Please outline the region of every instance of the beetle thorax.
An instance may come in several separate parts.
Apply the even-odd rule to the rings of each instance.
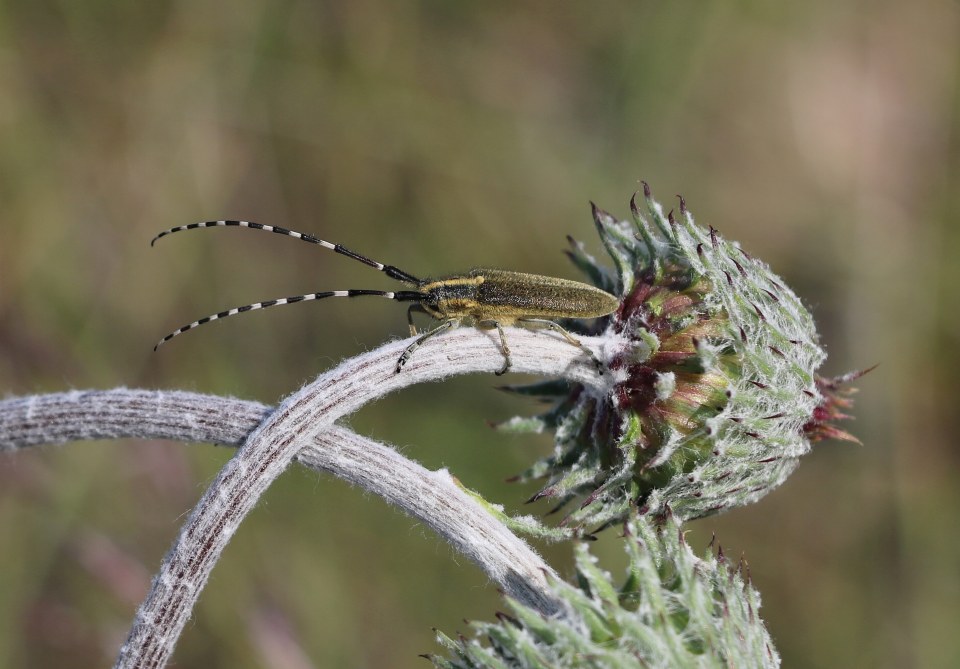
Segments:
[[[452,276],[439,279],[426,281],[419,286],[419,290],[427,295],[421,304],[430,315],[439,319],[455,319],[472,317],[478,306],[476,297],[478,288],[484,281],[484,276]]]

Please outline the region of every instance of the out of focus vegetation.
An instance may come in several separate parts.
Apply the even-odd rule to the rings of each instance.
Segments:
[[[210,218],[239,217],[308,231],[428,276],[480,264],[576,278],[560,252],[568,232],[597,250],[587,199],[623,216],[637,179],[647,179],[662,202],[682,191],[696,216],[771,264],[812,306],[829,352],[828,375],[881,363],[860,385],[855,432],[866,446],[821,443],[784,487],[755,506],[694,523],[690,542],[703,547],[716,530],[728,554],[746,553],[764,602],[763,613],[787,667],[947,667],[960,665],[960,555],[956,385],[960,344],[960,187],[960,7],[953,1],[771,3],[446,3],[207,1],[0,3],[0,393],[15,394],[118,385],[191,389],[274,402],[337,361],[407,331],[402,307],[376,300],[309,303],[214,324],[150,351],[159,336],[197,317],[237,304],[307,291],[392,285],[383,275],[306,244],[246,230],[202,230],[147,244],[160,229]],[[339,483],[296,470],[283,477],[230,544],[175,655],[181,667],[418,667],[417,653],[436,650],[431,626],[453,631],[463,618],[490,618],[499,600],[475,569],[404,517]],[[169,443],[88,443],[0,459],[0,666],[101,667],[110,662],[177,526],[231,452]],[[485,424],[531,408],[492,389],[495,379],[477,376],[411,390],[363,411],[350,421],[357,431],[390,441],[430,467],[447,466],[468,485],[516,510],[531,491],[502,482],[549,447],[548,440],[498,437]],[[621,551],[612,534],[600,541],[616,573]],[[569,574],[570,547],[544,549]]]

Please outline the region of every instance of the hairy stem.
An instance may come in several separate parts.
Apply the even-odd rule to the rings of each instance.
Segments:
[[[504,589],[544,610],[552,606],[543,588],[544,573],[538,557],[521,569],[518,555],[527,558],[533,551],[497,523],[443,472],[431,473],[407,461],[387,447],[331,425],[364,404],[405,386],[462,373],[495,371],[503,367],[499,344],[487,333],[467,328],[428,341],[399,375],[393,369],[407,341],[395,342],[347,361],[288,398],[272,414],[262,405],[226,399],[212,414],[193,403],[199,396],[188,393],[145,393],[141,391],[107,391],[132,394],[128,405],[100,401],[99,410],[69,429],[70,418],[64,402],[48,401],[49,421],[40,420],[46,398],[7,401],[21,416],[19,423],[5,424],[0,416],[0,450],[47,441],[81,438],[121,436],[125,421],[138,424],[129,428],[158,437],[236,443],[244,427],[259,423],[197,505],[165,559],[116,662],[118,667],[159,667],[165,665],[213,567],[233,533],[267,487],[295,457],[310,466],[332,472],[381,494],[436,528],[483,567]],[[507,333],[512,346],[514,371],[564,377],[595,387],[606,381],[576,347],[550,336],[511,328]],[[463,508],[450,509],[451,494],[463,499]],[[419,487],[404,488],[406,479],[416,480]],[[497,568],[485,563],[488,558],[501,562]],[[361,467],[354,460],[365,457]],[[587,338],[586,345],[600,343]]]
[[[443,470],[432,472],[404,457],[388,445],[363,437],[345,428],[334,426],[319,434],[313,444],[305,446],[295,458],[301,464],[315,470],[332,474],[378,495],[434,529],[458,551],[474,560],[507,594],[541,610],[550,611],[553,603],[545,597],[546,575],[553,571],[541,558],[486,511]],[[272,409],[259,403],[194,393],[117,389],[105,391],[81,391],[17,398],[0,402],[0,450],[12,450],[39,445],[91,439],[139,438],[240,445]]]
[[[44,395],[26,396],[0,401],[0,452],[40,445],[84,440],[126,438],[159,439],[187,442],[200,442],[239,446],[247,436],[271,411],[271,407],[255,402],[180,391],[142,390],[119,388],[111,390],[74,391]]]

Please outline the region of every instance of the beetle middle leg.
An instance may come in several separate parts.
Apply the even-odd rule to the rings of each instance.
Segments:
[[[495,373],[498,376],[505,374],[509,370],[512,365],[510,350],[506,340],[504,331],[501,325],[497,320],[490,319],[481,320],[476,323],[477,327],[484,329],[496,329],[499,334],[503,355],[504,353],[505,361],[503,368]]]
[[[518,318],[515,323],[524,325],[534,329],[549,329],[563,336],[570,344],[579,348],[592,359],[600,375],[604,374],[602,363],[591,350],[586,347],[582,342],[557,323],[553,321],[545,319],[527,318]]]
[[[399,359],[396,366],[395,373],[399,373],[415,351],[428,339],[453,327],[459,323],[459,319],[449,319],[438,326],[422,335],[407,347]]]

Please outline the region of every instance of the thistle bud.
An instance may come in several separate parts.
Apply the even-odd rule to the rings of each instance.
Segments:
[[[475,638],[459,635],[457,641],[438,631],[438,641],[448,650],[448,658],[426,655],[438,668],[453,669],[509,667],[518,668],[556,668],[607,667],[613,669],[643,667],[777,667],[781,662],[758,612],[760,601],[744,563],[729,564],[721,552],[700,559],[686,543],[676,520],[668,515],[661,526],[641,517],[626,523],[627,576],[622,586],[616,586],[582,542],[576,546],[577,586],[555,579],[549,586],[561,609],[550,617],[512,600],[508,600],[509,613],[497,614],[498,622],[471,622]]]
[[[784,481],[815,439],[850,436],[830,424],[850,402],[837,387],[855,376],[823,380],[814,374],[825,358],[812,318],[797,296],[765,265],[713,230],[697,226],[681,198],[680,216],[666,215],[644,185],[645,212],[631,199],[632,222],[618,220],[594,205],[593,216],[604,247],[613,260],[613,271],[599,264],[573,239],[567,255],[600,287],[621,297],[620,308],[595,326],[604,339],[603,354],[613,383],[603,392],[577,385],[558,391],[557,384],[540,384],[529,391],[557,397],[555,407],[536,419],[504,424],[515,428],[548,426],[555,430],[555,451],[516,478],[549,480],[534,498],[553,498],[558,508],[577,503],[556,531],[543,528],[536,533],[570,536],[625,520],[632,505],[649,514],[661,514],[668,505],[680,520],[696,518],[755,501]]]

